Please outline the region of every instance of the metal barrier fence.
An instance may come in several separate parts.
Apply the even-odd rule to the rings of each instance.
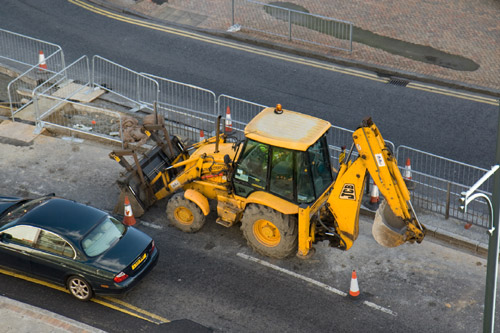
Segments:
[[[345,147],[347,155],[352,146],[353,140],[352,136],[354,132],[353,130],[349,130],[341,127],[332,125],[327,138],[329,145],[330,155],[334,162],[334,166],[337,167],[338,166],[339,156],[342,150],[342,147]],[[393,153],[395,151],[395,147],[394,143],[388,140],[384,139],[385,143]],[[355,149],[352,153],[353,158],[354,157],[358,156],[357,152]]]
[[[220,95],[217,100],[218,110],[218,114],[222,115],[227,123],[228,113],[230,111],[231,123],[231,127],[234,132],[230,134],[239,141],[245,137],[243,132],[245,127],[250,121],[254,117],[267,106],[226,95]]]
[[[159,85],[159,97],[157,107],[157,112],[167,120],[166,125],[170,133],[178,135],[184,139],[188,139],[194,142],[200,141],[200,131],[204,131],[204,135],[208,136],[213,135],[217,116],[216,100],[216,96],[214,92],[193,85],[187,84],[145,73],[140,73],[157,81]]]
[[[232,0],[232,27],[239,26],[251,30],[274,36],[278,36],[291,41],[296,41],[308,44],[312,44],[352,52],[352,44],[353,24],[350,22],[286,8],[262,2],[251,0]]]
[[[121,142],[122,121],[119,113],[102,109],[89,107],[85,109],[83,105],[67,102],[70,98],[85,89],[100,88],[131,101],[140,108],[150,113],[154,110],[153,105],[157,104],[157,112],[165,117],[170,133],[194,141],[199,141],[200,130],[206,131],[208,136],[213,135],[216,119],[220,114],[226,121],[230,112],[234,139],[242,139],[245,125],[266,106],[226,95],[221,95],[217,98],[213,92],[202,88],[147,74],[138,73],[97,56],[93,58],[92,72],[90,71],[88,58],[84,56],[38,85],[33,91],[36,106],[37,124],[41,127],[45,124]],[[489,218],[486,204],[479,201],[471,203],[467,215],[463,214],[459,209],[458,199],[461,192],[466,190],[480,178],[487,170],[445,158],[404,146],[399,146],[396,152],[398,164],[404,175],[406,159],[411,159],[414,205],[423,208],[485,227],[488,225]],[[353,131],[333,125],[328,135],[329,146],[332,158],[337,161],[342,146],[351,147]],[[489,181],[480,188],[485,194],[490,194],[493,182]],[[385,141],[394,152],[395,146],[391,141]]]
[[[12,119],[16,113],[33,103],[31,93],[40,81],[44,81],[48,76],[61,70],[65,67],[64,55],[62,49],[58,45],[12,32],[0,28],[0,61],[5,68],[18,74],[16,78],[9,83],[8,87],[9,105]],[[43,55],[44,65],[40,65],[40,51]]]
[[[42,50],[46,58],[47,67],[49,72],[56,72],[65,67],[64,56],[63,52],[60,46],[55,44],[44,41],[2,29],[0,29],[0,61],[7,66],[6,67],[21,73],[29,70],[33,67],[38,66],[39,62],[39,52]]]
[[[91,84],[90,77],[90,66],[88,57],[83,56],[59,72],[50,77],[45,81],[39,84],[33,91],[37,128],[40,132],[42,127],[55,127],[61,130],[71,132],[77,132],[117,142],[122,142],[122,115],[118,112],[72,102],[70,100],[80,93],[92,92],[94,89]]]
[[[396,153],[398,164],[404,175],[406,162],[410,162],[411,176],[414,187],[412,191],[414,203],[418,206],[428,210],[440,213],[447,217],[451,216],[455,218],[473,223],[487,228],[490,219],[488,205],[483,201],[474,201],[469,205],[467,214],[463,214],[459,208],[460,206],[459,200],[462,191],[466,191],[478,180],[485,174],[488,170],[442,157],[412,148],[405,146],[399,146]],[[490,196],[493,189],[493,179],[489,178],[478,190]]]
[[[152,111],[155,103],[159,97],[159,84],[154,79],[132,70],[97,55],[92,58],[92,85],[100,88],[135,104],[135,107],[130,111],[135,111],[145,109]]]

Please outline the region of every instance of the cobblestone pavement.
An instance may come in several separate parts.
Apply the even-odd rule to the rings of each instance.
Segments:
[[[379,49],[354,42],[352,53],[301,44],[288,44],[293,48],[307,49],[331,57],[364,63],[390,70],[394,70],[418,74],[452,82],[459,82],[467,85],[487,88],[496,91],[500,90],[500,1],[496,0],[368,0],[302,0],[294,2],[307,9],[311,13],[351,22],[357,27],[385,36],[420,45],[429,46],[444,52],[465,57],[479,64],[479,69],[472,71],[460,71],[409,59],[401,56],[391,54]],[[101,0],[101,1],[121,6],[148,16],[217,31],[226,31],[231,25],[231,0]],[[247,34],[286,45],[287,41],[275,37],[271,38],[242,29],[237,35]],[[235,0],[238,6],[237,19],[244,20],[245,15],[256,15],[243,9],[245,0]],[[185,16],[182,12],[192,13],[191,18]],[[172,9],[177,9],[177,13],[172,16]],[[268,3],[274,2],[267,0],[259,0]]]

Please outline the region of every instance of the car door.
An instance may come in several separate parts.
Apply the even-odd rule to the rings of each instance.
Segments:
[[[0,265],[17,270],[29,273],[31,270],[30,258],[34,244],[38,236],[40,229],[26,225],[17,225],[3,230],[0,234]]]
[[[68,272],[74,272],[73,268],[74,264],[75,251],[71,245],[60,236],[54,233],[42,229],[33,248],[31,258],[31,269],[32,273],[53,281],[63,284]]]

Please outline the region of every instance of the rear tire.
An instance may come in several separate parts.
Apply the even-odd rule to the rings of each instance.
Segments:
[[[166,212],[168,221],[177,228],[182,231],[192,233],[199,231],[205,223],[206,218],[199,207],[195,203],[184,197],[184,192],[180,192],[173,195],[167,203]]]
[[[281,259],[296,254],[298,241],[298,227],[297,218],[292,215],[286,215],[266,206],[251,204],[246,208],[241,221],[241,229],[246,240],[249,246],[262,255],[274,258]]]
[[[93,295],[93,291],[89,283],[84,279],[78,276],[71,276],[67,281],[67,287],[71,295],[81,301],[87,301],[91,299]]]

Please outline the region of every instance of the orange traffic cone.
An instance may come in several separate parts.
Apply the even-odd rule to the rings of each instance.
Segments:
[[[380,200],[379,194],[379,190],[376,184],[372,184],[372,186],[369,204],[370,207],[375,210],[378,208]]]
[[[407,158],[405,167],[404,176],[405,179],[410,180],[412,179],[411,170],[411,165],[410,158]]]
[[[471,223],[466,223],[464,226],[464,228],[468,230],[469,229],[473,226],[472,225]]]
[[[231,132],[232,130],[232,122],[231,117],[230,108],[231,107],[227,106],[226,113],[225,128],[225,132]]]
[[[352,276],[350,285],[350,289],[349,294],[350,296],[355,298],[359,296],[360,294],[357,278],[356,272],[354,269],[352,272]]]
[[[43,52],[41,49],[39,52],[39,70],[41,71],[46,70],[48,69],[47,65],[45,61],[45,57]]]
[[[124,204],[125,206],[124,211],[124,215],[123,224],[130,226],[134,225],[136,222],[134,215],[133,217],[132,209],[128,196],[125,196]]]
[[[205,139],[204,135],[204,131],[202,130],[200,130],[200,135],[199,142],[203,142]]]

